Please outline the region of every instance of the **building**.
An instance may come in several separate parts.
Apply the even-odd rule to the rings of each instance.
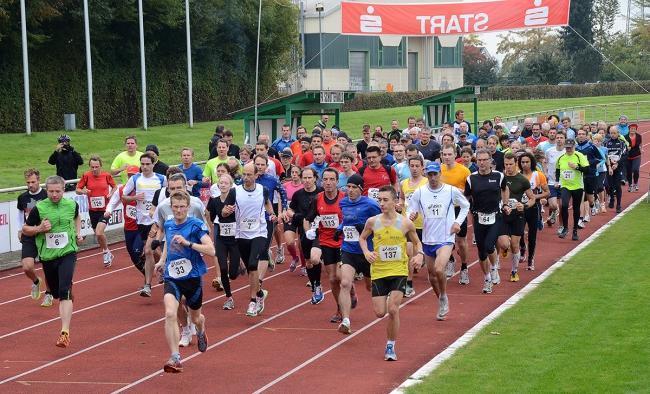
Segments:
[[[303,90],[321,90],[320,77],[320,31],[322,32],[323,60],[323,79],[322,90],[383,91],[449,90],[463,86],[462,41],[460,36],[425,37],[373,36],[341,35],[341,0],[295,0],[296,5],[300,7],[299,26],[303,54],[299,64],[300,71],[284,86],[288,94]],[[398,0],[366,0],[366,2],[398,3]],[[317,5],[322,5],[323,12],[317,12]],[[428,0],[429,3],[442,0]]]

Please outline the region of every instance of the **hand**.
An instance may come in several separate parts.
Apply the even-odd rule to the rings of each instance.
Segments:
[[[62,143],[58,143],[55,148],[56,151],[59,152],[62,150],[63,146],[63,144]]]
[[[422,254],[418,253],[410,259],[410,262],[411,266],[416,274],[424,265],[424,258]]]
[[[163,273],[164,262],[162,261],[160,261],[156,263],[154,267],[155,271],[162,275]]]
[[[141,202],[145,200],[145,195],[142,191],[141,193],[136,193],[135,198],[136,201],[140,201]]]
[[[211,184],[211,182],[209,178],[205,177],[203,177],[202,180],[203,183],[209,185]]]
[[[84,240],[84,236],[80,234],[77,234],[76,237],[77,244],[79,244],[83,242]]]
[[[418,216],[418,212],[412,212],[411,214],[410,212],[409,219],[412,221],[416,220],[416,219]]]
[[[305,232],[305,235],[308,240],[315,240],[317,235],[316,230],[317,229],[310,229]]]
[[[372,264],[376,261],[377,257],[377,253],[373,251],[371,252],[369,251],[364,253],[364,256],[369,263]]]
[[[177,234],[172,238],[172,242],[175,242],[183,246],[189,246],[190,242],[185,239],[182,235],[178,234]]]
[[[105,211],[103,216],[105,217],[103,218],[110,218],[112,216],[112,212],[108,211]]]
[[[295,212],[291,209],[289,209],[285,211],[285,214],[287,218],[287,220],[292,220],[295,214]]]
[[[461,227],[458,223],[454,222],[451,227],[450,231],[450,235],[453,234],[457,234],[460,232],[461,228]]]
[[[269,215],[269,219],[273,222],[277,222],[278,218],[277,217],[274,213],[272,213]]]
[[[512,210],[511,209],[508,205],[504,205],[503,211],[508,215],[510,214]]]
[[[222,210],[222,215],[225,217],[230,216],[235,210],[235,206],[233,205],[226,205]]]
[[[19,241],[23,242],[22,241],[22,234],[23,236],[22,230],[19,230],[18,233],[18,237]]]
[[[400,201],[398,202],[397,202],[395,206],[395,210],[398,212],[401,212],[403,208],[404,204]]]
[[[524,206],[521,202],[517,202],[516,205],[516,210],[520,212],[522,212],[524,210]]]
[[[50,231],[52,227],[50,222],[49,219],[46,218],[41,222],[39,232],[46,232]]]
[[[577,164],[573,163],[574,162],[569,162],[568,165],[571,169],[575,169],[577,168]]]
[[[540,198],[540,203],[543,207],[544,206],[547,204],[547,200],[546,198],[542,198],[541,200]]]

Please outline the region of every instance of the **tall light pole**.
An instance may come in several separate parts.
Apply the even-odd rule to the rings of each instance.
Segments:
[[[84,23],[85,39],[86,53],[87,75],[88,105],[89,125],[89,129],[94,130],[94,115],[93,92],[92,72],[91,49],[90,44],[89,21],[88,4],[88,0],[83,0],[84,12]]]
[[[319,16],[319,46],[320,74],[320,91],[324,90],[323,89],[323,55],[322,51],[323,47],[322,36],[322,20],[321,15],[324,10],[324,5],[320,2],[316,4],[316,10]]]
[[[255,86],[255,90],[254,121],[254,132],[255,140],[257,140],[258,124],[258,100],[259,78],[259,53],[260,41],[261,23],[262,1],[263,0],[259,0],[258,21],[257,40],[256,59]]]
[[[30,105],[29,82],[28,52],[27,41],[25,6],[25,0],[20,0],[21,24],[22,48],[23,73],[24,85],[24,99],[25,121],[25,129],[27,135],[31,135],[31,120]]]
[[[188,93],[189,124],[190,128],[194,127],[193,126],[193,113],[192,80],[192,72],[191,49],[190,20],[189,5],[189,0],[185,0],[186,22],[186,30],[187,52]]]
[[[142,0],[138,0],[139,25],[140,45],[141,78],[142,109],[143,115],[143,127],[146,131],[148,127],[147,122],[147,110],[146,87],[146,77],[145,54],[144,40],[143,21],[143,15]]]

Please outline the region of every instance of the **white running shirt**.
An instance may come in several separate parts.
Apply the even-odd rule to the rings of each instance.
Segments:
[[[236,238],[247,239],[252,239],[260,237],[266,238],[267,234],[267,229],[265,217],[265,203],[268,198],[268,191],[261,185],[256,183],[253,191],[245,190],[242,184],[235,187],[236,199],[236,207],[235,211],[236,225]]]
[[[554,185],[557,181],[555,175],[556,166],[558,158],[565,153],[565,149],[558,151],[556,147],[548,149],[545,153],[547,163],[546,172],[545,174],[547,178],[549,185]]]
[[[411,200],[408,209],[409,214],[416,212],[423,216],[423,226],[422,243],[429,245],[433,245],[445,243],[453,243],[455,240],[455,234],[450,234],[451,227],[455,223],[461,225],[464,221],[469,211],[470,204],[461,191],[457,188],[447,184],[443,184],[438,189],[434,190],[427,184],[415,190],[411,196]],[[460,207],[460,212],[456,219],[454,208],[455,205]]]
[[[153,197],[156,191],[166,186],[166,178],[159,174],[153,173],[150,177],[146,177],[142,174],[136,174],[130,177],[123,190],[123,195],[126,196],[135,190],[136,194],[140,193],[144,193],[144,201],[137,201],[136,208],[136,220],[138,224],[146,225],[150,225],[154,223],[154,218],[150,215],[149,211],[152,206]]]

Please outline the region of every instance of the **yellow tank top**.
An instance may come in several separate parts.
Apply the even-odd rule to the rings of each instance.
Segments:
[[[393,276],[408,276],[408,265],[407,244],[405,236],[402,228],[403,224],[403,217],[398,215],[394,223],[390,226],[384,226],[380,219],[382,215],[376,217],[373,229],[373,240],[374,250],[377,254],[378,258],[371,266],[371,279],[378,279]]]
[[[404,195],[405,201],[405,206],[403,210],[403,215],[406,216],[410,201],[412,195],[415,190],[427,184],[428,180],[424,177],[420,180],[419,184],[414,187],[410,187],[410,179],[405,179],[401,184]],[[416,229],[423,229],[423,215],[419,214],[414,223]]]

